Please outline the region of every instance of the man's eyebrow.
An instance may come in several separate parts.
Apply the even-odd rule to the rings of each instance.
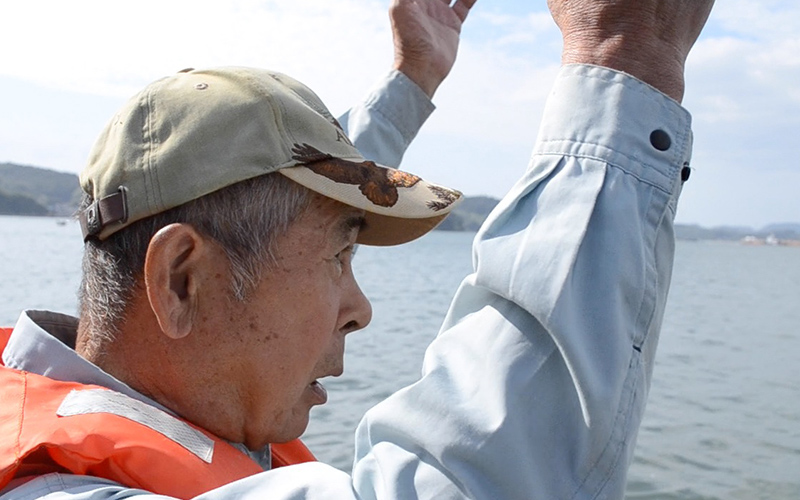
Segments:
[[[349,237],[353,229],[363,230],[367,223],[363,214],[359,214],[357,215],[351,215],[345,218],[340,225],[343,236],[350,238]]]

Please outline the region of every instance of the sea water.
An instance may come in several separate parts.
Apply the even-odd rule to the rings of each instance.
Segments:
[[[675,267],[649,401],[629,476],[627,499],[800,499],[800,248],[740,245],[735,243],[678,241]],[[320,460],[349,471],[353,454],[353,432],[362,414],[371,406],[419,376],[424,349],[435,336],[454,291],[471,267],[471,234],[435,232],[409,245],[391,248],[359,248],[354,264],[359,282],[373,304],[374,318],[368,329],[349,335],[343,377],[324,381],[329,393],[329,404],[312,410],[312,422],[304,438]],[[0,217],[0,326],[12,326],[23,308],[43,308],[74,314],[80,274],[81,235],[76,223],[52,218]]]

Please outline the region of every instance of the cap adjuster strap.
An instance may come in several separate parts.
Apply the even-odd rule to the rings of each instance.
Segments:
[[[95,201],[79,214],[79,218],[83,235],[84,241],[91,237],[99,235],[106,226],[115,223],[124,223],[127,219],[127,208],[126,191],[124,187],[120,187],[117,192]]]

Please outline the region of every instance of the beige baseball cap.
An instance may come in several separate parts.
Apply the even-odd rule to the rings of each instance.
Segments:
[[[288,76],[267,70],[241,67],[227,67],[204,70],[186,70],[152,83],[128,102],[105,128],[91,152],[88,164],[80,175],[81,187],[95,201],[79,214],[85,240],[92,237],[103,239],[136,221],[170,209],[240,181],[277,171],[311,190],[366,212],[366,225],[357,238],[359,243],[370,245],[394,245],[412,240],[430,231],[446,217],[461,199],[461,192],[426,182],[414,175],[368,161],[362,156],[318,97],[307,87]]]

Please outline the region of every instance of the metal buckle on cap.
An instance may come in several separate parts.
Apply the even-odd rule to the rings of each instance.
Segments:
[[[98,234],[102,230],[102,225],[100,221],[98,202],[94,201],[85,211],[85,225],[81,225],[84,229],[84,238]]]
[[[126,189],[121,185],[116,192],[99,200],[96,200],[85,209],[79,216],[84,241],[91,237],[99,235],[105,227],[113,223],[123,223],[127,221],[128,215],[127,208]]]

